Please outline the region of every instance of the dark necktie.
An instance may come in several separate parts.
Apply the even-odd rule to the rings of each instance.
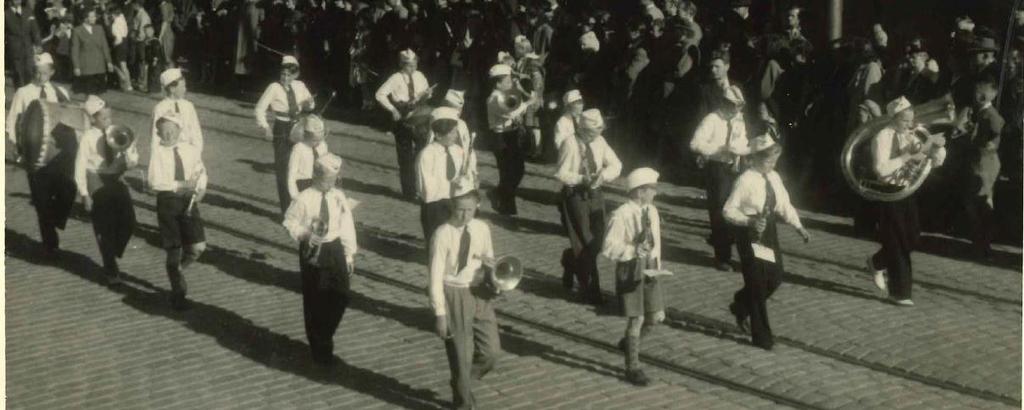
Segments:
[[[181,114],[180,113],[180,107],[178,101],[175,101],[174,103],[175,109],[175,113]]]
[[[589,143],[584,143],[584,147],[586,155],[585,160],[587,164],[588,169],[592,171],[592,172],[596,172],[597,168],[598,168],[596,162],[593,150]]]
[[[765,186],[766,198],[764,206],[762,213],[766,218],[770,218],[774,212],[774,210],[776,203],[776,197],[768,178],[768,174],[763,174],[765,181]]]
[[[587,144],[580,140],[577,139],[581,158],[580,159],[580,173],[584,178],[588,178],[590,176],[592,168],[590,167],[591,159],[590,161],[591,156],[589,153],[588,144]]]
[[[298,106],[294,89],[289,86],[284,86],[286,94],[288,106],[288,113],[289,119],[294,121],[297,115],[298,111]]]
[[[642,212],[641,223],[642,225],[643,241],[653,247],[654,241],[653,234],[651,226],[651,222],[649,214],[649,207],[644,207]]]
[[[184,165],[177,146],[173,148],[174,161],[175,165],[174,173],[174,177],[176,181],[185,181],[184,170]]]
[[[322,193],[321,205],[319,215],[320,220],[324,225],[324,226],[329,228],[330,217],[329,213],[328,202],[327,198],[328,192],[326,191]]]
[[[464,226],[459,245],[458,258],[458,263],[456,273],[457,274],[467,266],[468,262],[469,251],[471,240],[468,225]]]
[[[45,84],[41,85],[40,86],[40,96],[39,98],[44,101],[48,101],[48,94],[46,89]]]
[[[446,159],[446,174],[447,180],[451,181],[455,179],[457,172],[455,161],[451,151],[451,146],[445,147]]]
[[[408,74],[407,77],[408,94],[409,98],[408,102],[411,104],[415,102],[416,95],[413,80],[412,74]]]

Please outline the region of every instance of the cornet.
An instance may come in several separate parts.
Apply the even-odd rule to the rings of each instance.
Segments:
[[[196,189],[198,184],[198,182],[202,175],[206,173],[205,168],[201,168],[195,175],[190,182],[192,187],[192,193],[187,207],[185,213],[188,214],[192,213],[195,205],[198,193]]]
[[[308,246],[304,258],[309,265],[316,266],[319,256],[322,244],[315,245]],[[319,219],[313,219],[311,226],[311,230],[312,234],[322,238],[327,233],[328,229],[326,223]]]

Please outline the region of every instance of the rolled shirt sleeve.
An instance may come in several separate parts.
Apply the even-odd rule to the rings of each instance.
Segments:
[[[895,130],[887,127],[877,134],[871,143],[871,148],[873,155],[874,165],[874,169],[877,175],[883,178],[891,174],[902,167],[906,163],[906,159],[901,157],[891,158],[892,150],[892,144],[895,138]]]
[[[602,170],[601,175],[606,182],[610,182],[616,178],[621,174],[622,167],[622,163],[613,150],[604,138],[601,138],[599,144],[603,146]]]

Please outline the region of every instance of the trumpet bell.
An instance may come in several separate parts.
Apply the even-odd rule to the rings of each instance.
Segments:
[[[493,287],[501,291],[507,291],[515,289],[522,279],[523,271],[521,261],[517,258],[513,256],[505,256],[496,261],[488,276]]]
[[[116,152],[121,152],[126,150],[135,142],[135,136],[133,131],[129,127],[121,125],[110,125],[104,131],[105,137],[105,141],[109,148]]]

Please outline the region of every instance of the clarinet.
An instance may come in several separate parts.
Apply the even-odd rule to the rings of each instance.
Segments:
[[[316,266],[321,249],[321,244],[308,246],[304,258],[308,264]],[[318,219],[314,219],[311,228],[312,234],[321,237],[327,234],[328,227],[324,222]]]
[[[197,185],[200,178],[205,172],[205,168],[201,168],[200,171],[195,174],[191,181],[193,186],[192,194],[191,195],[187,206],[185,212],[186,215],[192,213],[193,209],[194,209],[197,197],[197,192],[194,185]]]

